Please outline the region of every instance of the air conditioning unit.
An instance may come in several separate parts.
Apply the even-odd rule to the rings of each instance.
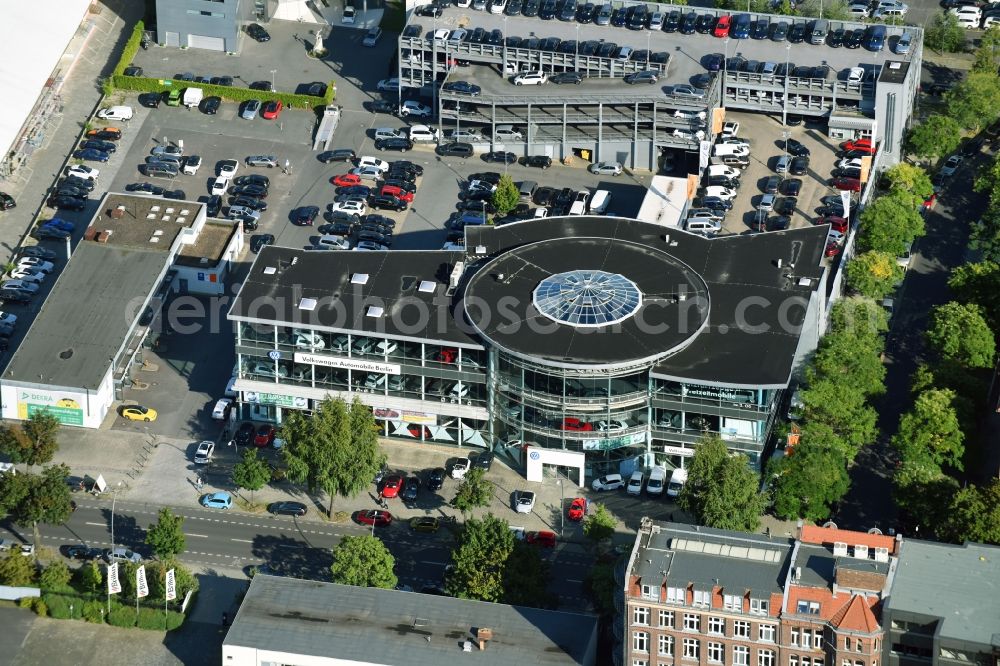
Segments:
[[[843,542],[835,542],[833,548],[833,555],[840,557],[845,557],[848,555],[847,544]]]
[[[854,557],[857,559],[868,559],[868,545],[854,545]]]

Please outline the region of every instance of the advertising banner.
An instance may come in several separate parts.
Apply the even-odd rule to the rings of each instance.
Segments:
[[[119,565],[116,561],[110,565],[108,569],[108,590],[109,594],[115,594],[120,593],[122,589],[119,578],[119,573],[118,569]]]
[[[176,589],[175,570],[171,569],[166,572],[166,586],[165,597],[166,601],[170,601],[176,599]]]
[[[308,406],[308,399],[303,397],[278,394],[251,392],[244,392],[244,397],[247,402],[265,405],[273,405],[283,407],[298,409],[306,409]]]
[[[137,595],[140,599],[149,595],[149,591],[145,574],[145,565],[138,566],[136,573],[136,585]]]
[[[60,423],[67,425],[82,426],[84,422],[84,415],[82,407],[83,395],[75,392],[65,392],[35,391],[21,388],[17,388],[17,403],[18,419],[26,420],[38,412],[46,411],[55,417]]]
[[[406,410],[394,408],[374,408],[373,412],[376,419],[418,424],[433,425],[437,423],[437,414]]]
[[[347,358],[300,352],[295,352],[294,357],[295,363],[310,364],[326,367],[384,374],[399,375],[401,371],[401,366],[394,364],[380,363],[352,358]]]

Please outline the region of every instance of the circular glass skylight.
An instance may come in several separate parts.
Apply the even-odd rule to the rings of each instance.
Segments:
[[[550,276],[541,281],[533,293],[534,304],[540,313],[555,321],[577,327],[598,327],[618,323],[633,315],[641,305],[642,295],[635,283],[619,274],[593,270],[575,270]]]

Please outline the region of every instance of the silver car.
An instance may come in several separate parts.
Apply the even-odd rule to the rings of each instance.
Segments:
[[[253,155],[246,158],[245,162],[247,166],[258,166],[272,168],[278,165],[277,157],[272,155]]]
[[[681,84],[672,86],[671,93],[673,96],[694,98],[701,99],[705,97],[705,92],[687,84]]]
[[[257,115],[261,107],[261,101],[253,99],[247,101],[244,105],[240,115],[242,119],[253,120]]]

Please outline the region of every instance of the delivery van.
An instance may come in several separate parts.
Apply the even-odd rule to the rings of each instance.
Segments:
[[[662,467],[653,467],[646,483],[646,491],[648,495],[658,496],[662,494],[666,480],[666,470]]]
[[[667,486],[667,495],[670,497],[678,497],[681,490],[685,484],[687,479],[687,470],[685,469],[677,468],[672,471],[670,479]]]

